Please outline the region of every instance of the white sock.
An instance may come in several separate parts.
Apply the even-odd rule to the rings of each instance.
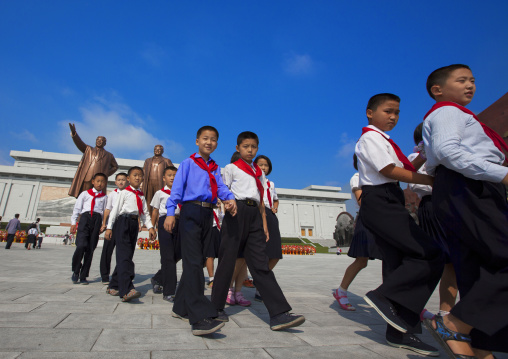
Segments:
[[[443,317],[450,314],[450,312],[442,310],[439,310],[438,315],[442,316]]]
[[[347,296],[347,290],[343,289],[340,285],[338,288],[338,292],[340,296]]]
[[[343,297],[339,299],[339,303],[343,304],[344,305],[349,304],[349,301],[347,297],[347,290],[344,290],[340,285],[338,289],[337,289],[339,296]]]
[[[209,281],[213,281],[214,279],[213,275],[212,277],[209,277]]]

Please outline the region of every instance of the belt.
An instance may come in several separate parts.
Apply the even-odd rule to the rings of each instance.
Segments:
[[[179,219],[180,215],[175,215],[177,214],[174,215],[175,219]],[[159,219],[165,218],[168,216],[166,215],[162,215],[164,216],[160,216]]]
[[[138,215],[128,214],[124,214],[120,215],[120,217],[124,217],[135,220],[138,220]]]
[[[247,206],[251,206],[256,207],[258,206],[258,203],[255,201],[251,199],[247,199],[243,200],[237,200],[237,202],[240,202],[246,204]]]
[[[183,202],[183,204],[189,204],[189,203],[198,205],[202,207],[210,208],[214,208],[216,206],[213,204],[208,202],[194,201],[185,201],[187,202]]]

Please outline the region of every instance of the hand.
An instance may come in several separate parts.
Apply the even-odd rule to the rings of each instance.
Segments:
[[[142,231],[142,227],[143,227],[141,223],[138,222],[138,232],[141,232]]]
[[[70,233],[76,233],[76,225],[71,225]]]
[[[74,136],[75,136],[76,132],[75,124],[73,124],[69,123],[69,126],[71,131],[71,135]]]
[[[278,211],[278,208],[274,207],[273,206],[272,211],[275,215]]]
[[[237,212],[237,207],[236,200],[227,200],[222,202],[226,205],[225,206],[226,211],[229,211],[232,216],[235,216]]]
[[[104,235],[105,240],[111,240],[112,235],[112,231],[111,229],[107,229],[105,233],[105,237]]]
[[[269,233],[267,227],[264,227],[264,231],[266,238],[266,242],[270,241],[269,240]]]
[[[107,228],[105,224],[103,224],[100,229],[100,234],[103,233],[106,229]]]
[[[175,225],[175,217],[173,216],[167,216],[164,222],[164,228],[167,232],[172,233],[172,231]]]
[[[155,240],[157,236],[157,234],[154,228],[150,228],[149,231],[149,238],[153,240]]]

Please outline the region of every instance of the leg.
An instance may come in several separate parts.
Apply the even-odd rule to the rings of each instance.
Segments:
[[[278,258],[273,258],[269,259],[269,269],[272,270],[274,269],[277,264],[279,260]]]
[[[14,240],[15,234],[8,234],[7,239],[7,241],[5,249],[10,249],[11,246]]]
[[[440,300],[440,312],[450,312],[456,301],[458,291],[457,286],[456,276],[453,264],[449,263],[445,265],[439,288]]]
[[[208,257],[206,260],[206,266],[209,278],[213,278],[214,276],[214,258],[212,257]]]
[[[120,216],[114,224],[113,233],[116,239],[116,258],[117,264],[115,270],[116,274],[114,282],[112,277],[111,289],[118,282],[119,297],[124,297],[133,287],[132,280],[134,276],[134,264],[132,260],[134,249],[131,242],[131,238],[132,234],[137,235],[138,231],[138,224],[137,220]]]
[[[251,305],[250,301],[244,298],[242,291],[243,284],[246,278],[248,277],[247,272],[247,267],[245,259],[241,258],[237,260],[237,266],[240,262],[239,266],[238,273],[235,280],[235,286],[234,299],[237,305],[246,307]]]
[[[344,274],[344,276],[340,285],[340,287],[347,291],[349,286],[352,282],[358,273],[363,269],[367,267],[368,261],[369,259],[366,257],[359,257],[355,259],[355,260],[346,270]]]
[[[176,266],[176,259],[175,248],[176,234],[178,229],[175,225],[174,234],[168,232],[164,230],[163,223],[165,217],[159,218],[159,240],[160,244],[161,266],[161,283],[163,287],[163,296],[168,296],[175,295],[177,281]]]
[[[82,268],[82,261],[90,245],[91,229],[92,229],[91,225],[92,219],[89,213],[84,213],[81,217],[78,227],[76,237],[76,248],[74,254],[72,258],[72,270],[74,274],[79,276]]]
[[[90,235],[89,244],[84,254],[83,265],[81,269],[80,279],[85,280],[89,275],[89,271],[92,263],[93,255],[98,243],[101,224],[101,218],[100,214],[94,213],[89,223]]]
[[[100,270],[102,281],[109,281],[109,276],[111,272],[111,261],[114,249],[116,245],[115,238],[112,236],[111,240],[104,240],[104,243],[101,256],[100,265]]]

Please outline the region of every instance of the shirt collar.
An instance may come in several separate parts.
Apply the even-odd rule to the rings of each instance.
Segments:
[[[195,158],[199,158],[199,157],[203,158],[202,157],[197,151],[195,157]],[[207,164],[211,162],[209,161],[213,161],[213,160],[211,156],[209,156],[209,160],[205,163]],[[203,159],[204,161],[204,158]]]
[[[367,127],[379,132],[386,138],[389,139],[390,137],[390,136],[386,134],[386,133],[375,126],[373,125],[368,125]]]
[[[93,187],[92,189],[94,193],[102,193],[102,191],[98,191]]]
[[[165,190],[170,190],[170,189],[166,184],[164,187]]]

